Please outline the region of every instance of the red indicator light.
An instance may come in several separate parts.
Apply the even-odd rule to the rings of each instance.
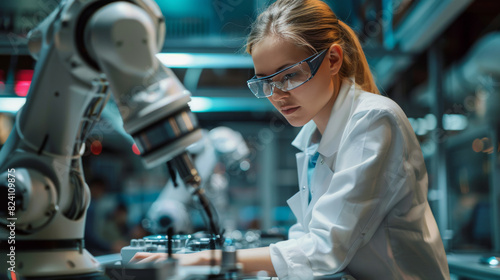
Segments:
[[[134,143],[132,146],[132,150],[134,154],[139,155],[140,155],[140,152],[136,144]]]
[[[100,141],[96,140],[92,142],[91,146],[91,150],[92,154],[97,155],[99,155],[102,151],[102,145]]]
[[[31,83],[33,76],[34,71],[32,70],[19,70],[16,74],[14,90],[16,94],[17,95],[23,97],[27,96]]]

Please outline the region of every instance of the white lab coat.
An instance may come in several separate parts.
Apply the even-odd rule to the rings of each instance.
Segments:
[[[287,201],[298,222],[289,230],[289,239],[270,246],[272,263],[280,279],[311,279],[315,276],[332,274],[347,269],[357,279],[450,279],[446,256],[437,226],[427,200],[427,173],[419,144],[405,114],[397,104],[388,98],[363,91],[356,86],[352,80],[346,79],[342,84],[325,131],[321,137],[318,149],[320,154],[309,186],[307,178],[308,160],[311,155],[306,152],[313,134],[318,132],[313,121],[304,126],[292,144],[304,152],[297,153],[299,192]],[[309,189],[313,195],[309,203]]]

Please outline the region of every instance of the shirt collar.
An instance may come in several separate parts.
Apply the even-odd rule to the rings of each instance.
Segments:
[[[350,113],[354,95],[350,93],[355,90],[355,83],[350,79],[344,79],[335,102],[325,131],[321,138],[321,140],[317,151],[324,156],[328,157],[333,155],[337,151],[342,136],[342,132],[346,126]],[[311,137],[317,129],[316,124],[311,119],[301,130],[292,143],[293,146],[304,152],[305,152],[310,144]]]

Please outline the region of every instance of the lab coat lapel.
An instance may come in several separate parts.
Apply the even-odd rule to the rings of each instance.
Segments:
[[[302,151],[296,154],[299,187],[299,191],[287,201],[289,206],[296,217],[298,222],[306,226],[303,219],[306,209],[309,203],[308,199],[309,197],[309,188],[307,180],[308,157],[306,153],[307,147],[309,143],[311,136],[316,129],[315,123],[312,120],[304,126],[299,133],[292,143],[292,145]]]
[[[303,224],[304,213],[306,209],[308,201],[308,194],[303,187],[307,185],[307,167],[304,160],[307,155],[303,152],[296,154],[297,162],[297,168],[299,180],[299,191],[293,196],[287,200],[288,205],[297,219],[297,222]]]
[[[334,173],[334,164],[336,156],[336,152],[332,157],[325,157],[321,155],[318,159],[311,181],[312,195],[311,201],[307,207],[304,213],[304,223],[308,224],[312,217],[312,211],[313,207],[318,199],[326,192],[329,186]]]
[[[301,204],[301,191],[298,192],[286,201],[295,216],[297,220],[297,222],[303,225],[303,214]]]
[[[310,187],[308,183],[308,166],[307,162],[309,161],[309,157],[305,152],[301,160],[302,164],[301,169],[299,169],[301,174],[299,182],[300,183],[299,188],[300,186],[301,200],[301,207],[302,213],[305,213],[307,207],[309,203],[309,189]]]

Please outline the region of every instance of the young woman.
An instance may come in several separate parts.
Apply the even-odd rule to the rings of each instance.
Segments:
[[[287,201],[298,221],[289,231],[289,239],[264,248],[239,250],[238,257],[246,272],[265,270],[281,279],[311,279],[315,276],[326,275],[346,270],[357,279],[450,279],[446,256],[437,226],[427,200],[427,173],[419,144],[406,116],[397,104],[385,97],[379,95],[360,44],[353,30],[338,19],[326,3],[316,0],[278,0],[257,18],[248,38],[247,51],[253,58],[256,75],[247,83],[257,98],[267,98],[283,115],[292,126],[304,126],[292,144],[302,151],[297,154],[299,192]],[[181,264],[208,264],[211,253],[207,251],[179,257]],[[137,254],[136,260],[148,261],[163,259],[164,255]]]

